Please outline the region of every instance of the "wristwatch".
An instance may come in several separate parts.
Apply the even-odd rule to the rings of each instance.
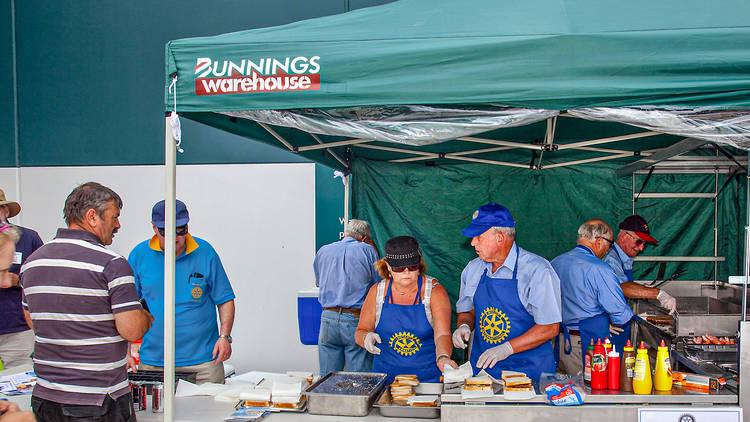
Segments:
[[[227,340],[231,345],[232,341],[232,337],[231,335],[221,334],[220,333],[219,338],[223,338],[227,339]]]

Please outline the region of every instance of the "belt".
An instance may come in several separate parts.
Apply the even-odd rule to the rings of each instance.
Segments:
[[[568,330],[569,334],[573,335],[577,335],[580,336],[580,331],[578,330]]]
[[[328,307],[323,310],[330,311],[343,313],[347,313],[352,315],[356,317],[359,317],[361,309],[357,308],[352,308],[332,307]]]

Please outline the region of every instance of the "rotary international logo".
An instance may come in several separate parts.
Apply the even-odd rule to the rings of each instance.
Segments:
[[[198,299],[202,296],[203,292],[201,287],[194,287],[191,292],[192,296],[194,299]]]
[[[510,328],[510,323],[506,315],[501,311],[493,307],[488,307],[482,312],[479,326],[483,339],[490,344],[496,344],[501,342],[508,336]]]
[[[389,347],[393,348],[397,353],[403,356],[409,356],[414,354],[422,347],[420,340],[411,333],[402,331],[394,334],[389,341]]]
[[[479,211],[477,210],[473,213],[472,220],[473,220],[477,218],[479,213]]]

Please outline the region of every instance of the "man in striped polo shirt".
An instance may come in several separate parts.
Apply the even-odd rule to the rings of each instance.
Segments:
[[[34,366],[38,380],[32,395],[32,408],[39,421],[72,421],[81,419],[120,422],[135,421],[127,374],[128,342],[140,339],[150,327],[152,318],[139,304],[131,268],[123,257],[105,248],[112,243],[113,237],[120,227],[119,218],[122,201],[117,193],[95,182],[89,182],[74,189],[65,201],[64,214],[68,229],[59,229],[55,238],[32,254],[23,266],[21,272],[24,311],[35,332],[35,347]]]

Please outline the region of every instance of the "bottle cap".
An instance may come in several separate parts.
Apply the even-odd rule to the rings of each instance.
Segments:
[[[639,344],[638,350],[646,350],[646,347],[644,341],[641,341],[640,346]]]
[[[607,344],[611,344],[609,337],[605,337],[604,343],[605,345]]]
[[[596,346],[601,346],[602,344],[600,337],[599,339],[598,337],[596,344]]]
[[[613,344],[612,349],[608,354],[608,357],[611,358],[619,358],[619,354],[616,350],[616,346],[614,345]]]
[[[594,340],[593,337],[590,341],[590,346],[594,346]]]
[[[666,348],[666,345],[664,339],[661,339],[661,341],[659,347],[660,348]]]

